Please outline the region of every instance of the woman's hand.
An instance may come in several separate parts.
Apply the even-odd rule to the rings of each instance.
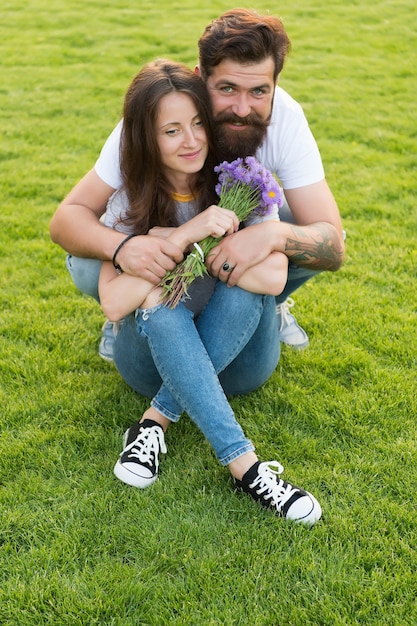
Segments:
[[[209,236],[216,238],[236,232],[239,227],[239,221],[234,212],[215,205],[212,205],[205,210],[197,215],[187,222],[180,226],[169,236],[169,240],[174,243],[184,251],[190,245],[195,242],[199,242]]]
[[[150,235],[155,237],[159,237],[164,239],[168,239],[173,233],[176,229],[176,227],[161,227],[157,226],[152,228],[148,231],[148,235]]]

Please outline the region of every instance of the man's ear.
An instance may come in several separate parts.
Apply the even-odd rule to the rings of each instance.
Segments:
[[[194,71],[194,73],[200,76],[201,76],[201,74],[200,69],[198,65],[196,65]]]

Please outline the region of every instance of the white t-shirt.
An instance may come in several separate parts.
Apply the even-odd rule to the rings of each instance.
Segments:
[[[267,136],[256,154],[257,159],[268,169],[276,174],[280,180],[284,190],[298,188],[319,182],[325,178],[323,165],[317,144],[309,127],[307,120],[301,107],[289,94],[279,87],[276,87],[271,119],[267,132]]]
[[[301,107],[291,96],[280,87],[276,87],[275,92],[271,121],[267,131],[267,135],[262,145],[258,150],[256,156],[263,165],[278,176],[284,189],[292,189],[316,183],[324,179],[324,171],[318,147],[309,127],[307,120]],[[119,149],[122,119],[107,140],[95,165],[95,170],[98,176],[107,184],[115,189],[119,189],[122,184],[120,169]]]

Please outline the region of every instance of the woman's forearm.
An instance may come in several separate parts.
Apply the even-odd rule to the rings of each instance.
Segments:
[[[254,293],[258,293],[268,295],[279,295],[283,290],[287,281],[288,271],[288,259],[283,253],[277,252],[273,252],[263,261],[247,269],[238,280],[237,285],[241,288]]]
[[[125,273],[117,275],[111,262],[104,262],[101,270],[99,282],[99,292],[101,308],[106,316],[110,321],[118,321],[142,305],[151,292],[155,287],[153,284],[141,278],[135,277]]]

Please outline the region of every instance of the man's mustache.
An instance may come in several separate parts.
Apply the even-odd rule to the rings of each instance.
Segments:
[[[223,112],[218,114],[214,119],[215,124],[221,124],[225,123],[232,124],[242,124],[247,126],[251,126],[256,128],[260,128],[264,129],[269,124],[269,120],[264,120],[258,115],[254,113],[250,114],[245,117],[240,117],[232,113],[227,112]]]

